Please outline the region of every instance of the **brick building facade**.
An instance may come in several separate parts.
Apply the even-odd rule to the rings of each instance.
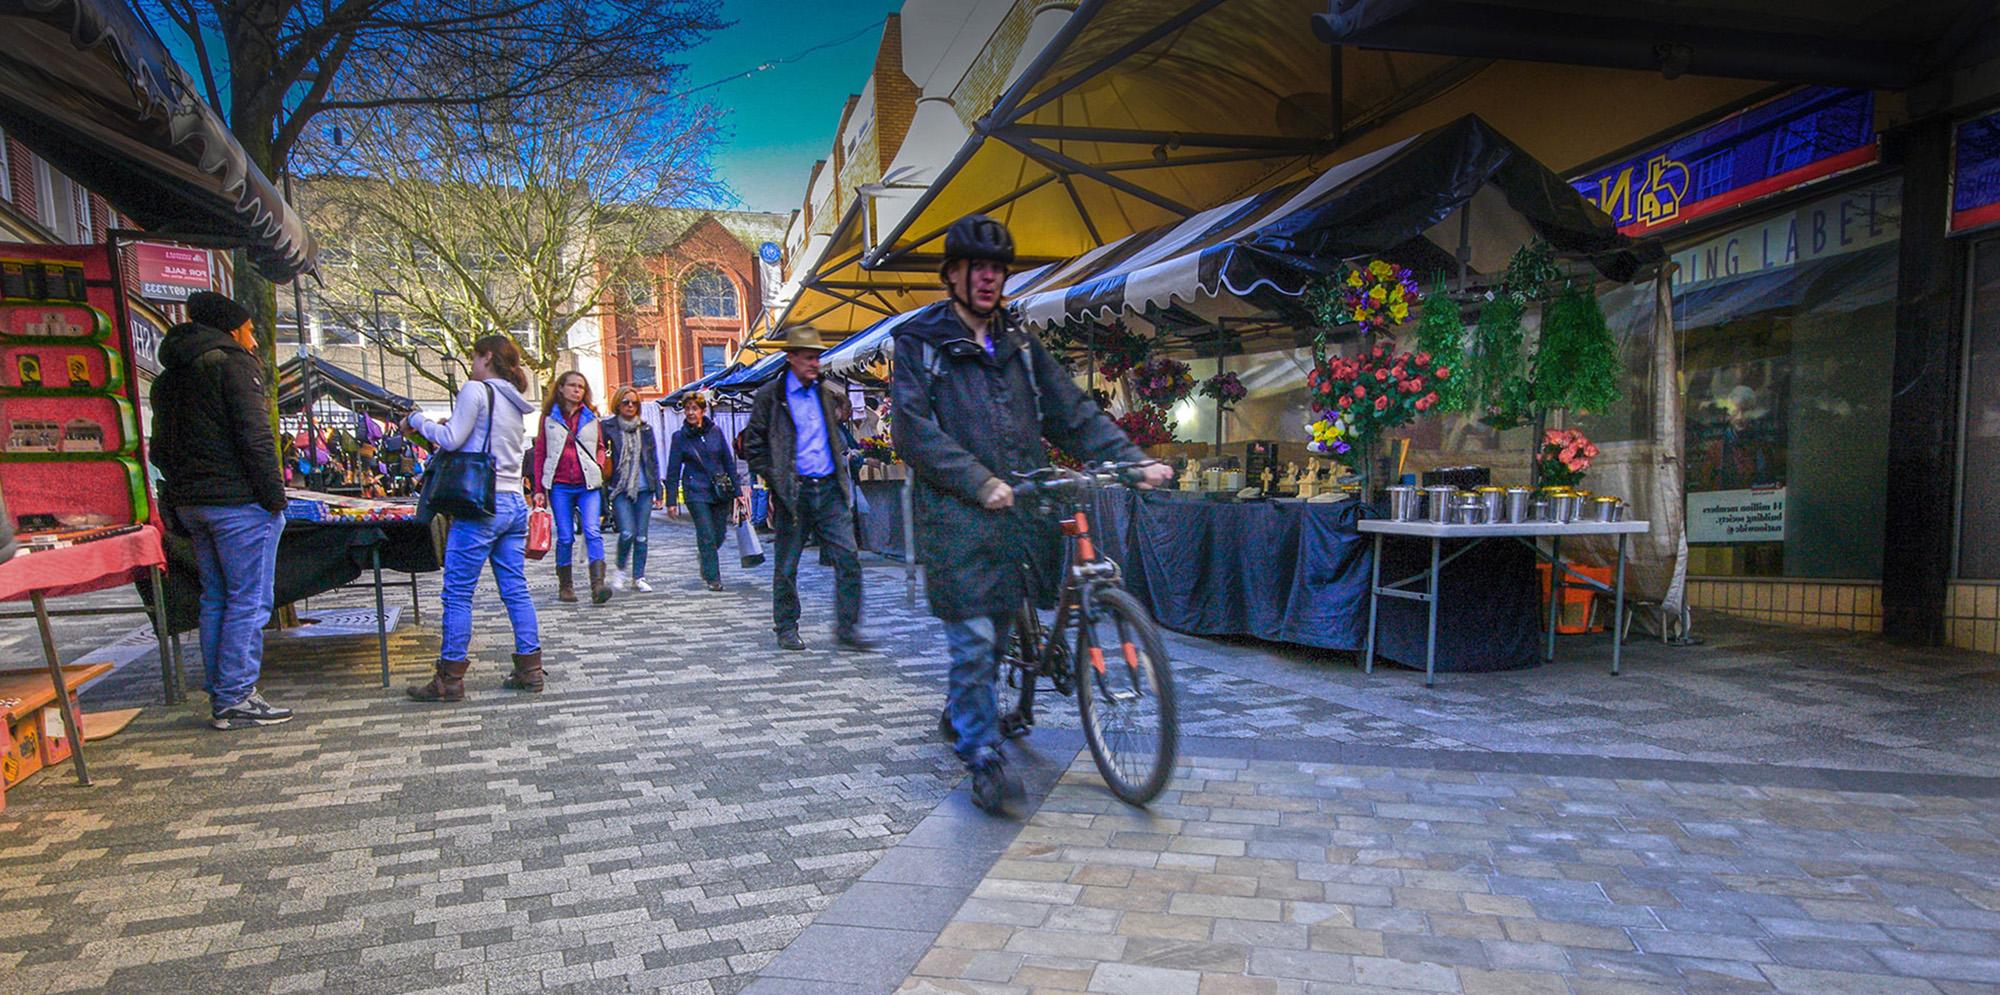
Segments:
[[[687,211],[686,225],[645,262],[646,278],[621,285],[606,295],[607,307],[600,323],[606,377],[611,388],[633,384],[647,397],[656,397],[726,365],[743,343],[774,287],[775,269],[759,261],[759,246],[782,239],[786,216],[751,212]]]

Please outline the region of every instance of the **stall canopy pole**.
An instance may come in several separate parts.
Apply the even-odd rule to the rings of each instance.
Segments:
[[[318,466],[316,457],[320,442],[314,411],[314,360],[311,353],[303,302],[302,280],[295,276],[292,281],[296,325],[302,360],[301,367],[301,386],[304,402],[304,411],[308,440],[304,455],[309,468],[307,486],[313,486],[310,469]],[[296,203],[291,174],[288,168],[283,178],[285,188],[284,195],[287,203]]]

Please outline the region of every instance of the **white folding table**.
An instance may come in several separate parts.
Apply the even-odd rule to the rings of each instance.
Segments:
[[[1426,687],[1434,686],[1440,572],[1442,567],[1487,539],[1515,539],[1552,564],[1545,660],[1554,661],[1556,625],[1561,603],[1561,592],[1565,587],[1582,586],[1612,594],[1613,604],[1611,673],[1619,674],[1623,617],[1624,567],[1628,535],[1649,532],[1649,521],[1453,525],[1428,522],[1373,519],[1357,522],[1358,530],[1373,536],[1369,618],[1364,657],[1364,672],[1373,673],[1379,597],[1388,596],[1423,602],[1429,607],[1425,663]],[[1613,584],[1609,586],[1571,570],[1561,561],[1560,550],[1563,538],[1614,534],[1617,538],[1617,554]],[[1425,571],[1384,585],[1380,580],[1384,536],[1430,540],[1430,567]],[[1441,547],[1445,540],[1471,540],[1462,547],[1441,559]],[[1539,542],[1544,537],[1552,541],[1546,555]],[[1425,582],[1424,590],[1409,589],[1418,582]]]

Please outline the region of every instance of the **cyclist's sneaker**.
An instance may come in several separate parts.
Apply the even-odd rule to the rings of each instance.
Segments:
[[[210,725],[217,730],[228,730],[283,723],[291,720],[294,716],[292,710],[273,706],[261,697],[261,693],[254,689],[245,699],[231,706],[213,710]]]
[[[940,713],[938,728],[941,739],[948,744],[955,745],[958,737],[955,727],[951,720],[950,714],[948,710]]]
[[[977,806],[991,814],[1005,815],[1008,804],[1024,798],[1025,792],[1019,777],[1010,771],[996,752],[972,768],[971,798]]]

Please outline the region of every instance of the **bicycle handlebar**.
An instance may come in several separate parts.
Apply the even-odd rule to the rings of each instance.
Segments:
[[[1144,479],[1143,468],[1160,462],[1150,460],[1100,463],[1087,466],[1081,471],[1057,467],[1050,467],[1015,476],[1019,479],[1011,485],[1016,501],[1022,503],[1038,498],[1062,498],[1073,497],[1093,488],[1116,485],[1134,487]]]

